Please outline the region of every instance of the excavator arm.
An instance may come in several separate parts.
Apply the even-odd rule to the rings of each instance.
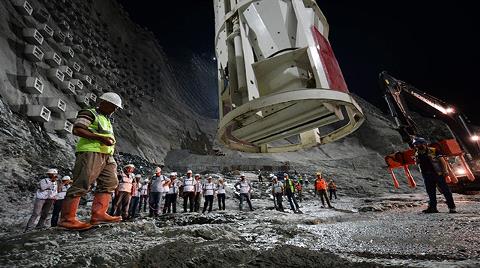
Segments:
[[[414,159],[413,138],[418,135],[418,130],[416,124],[411,116],[410,109],[414,109],[422,115],[440,120],[448,126],[455,139],[441,140],[430,145],[441,150],[444,156],[441,158],[448,172],[446,179],[448,183],[455,184],[459,181],[457,177],[466,177],[471,181],[476,180],[471,168],[477,170],[480,157],[480,149],[478,138],[470,129],[466,123],[463,115],[450,105],[436,98],[417,89],[411,85],[395,78],[385,72],[381,72],[379,79],[380,85],[384,90],[384,96],[391,114],[395,121],[404,142],[408,143],[411,149],[403,152],[397,152],[384,157],[394,182],[395,187],[398,188],[399,184],[393,171],[396,168],[403,168],[409,184],[412,189],[416,185],[411,174],[408,169],[408,165],[415,165]],[[449,162],[453,157],[458,164],[456,168]],[[464,158],[466,153],[470,159],[470,163]]]
[[[384,90],[385,98],[392,116],[394,117],[398,128],[403,140],[411,146],[412,138],[417,135],[418,131],[415,123],[410,115],[409,108],[413,108],[418,111],[423,115],[437,119],[445,123],[453,134],[455,138],[460,144],[465,152],[469,154],[474,159],[480,159],[480,148],[478,138],[470,129],[465,120],[463,115],[450,105],[436,98],[417,89],[411,85],[395,78],[383,71],[380,75],[380,82]]]

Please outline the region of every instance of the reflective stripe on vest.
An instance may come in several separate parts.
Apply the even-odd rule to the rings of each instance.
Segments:
[[[107,117],[103,115],[98,113],[95,109],[88,109],[95,117],[94,121],[88,126],[88,130],[99,135],[107,137],[114,139],[113,129],[112,125],[110,121]],[[96,152],[111,155],[113,155],[114,151],[114,145],[110,146],[105,145],[99,141],[80,137],[78,144],[77,142],[76,152]]]

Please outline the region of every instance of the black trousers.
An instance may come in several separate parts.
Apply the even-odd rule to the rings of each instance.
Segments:
[[[113,213],[114,216],[119,216],[121,215],[123,219],[127,219],[128,215],[129,205],[131,197],[131,193],[126,192],[122,191],[119,191],[115,196],[114,202]]]
[[[283,204],[282,205],[283,199],[283,193],[275,193],[274,196],[275,201],[276,205],[276,209],[280,211],[284,211]]]
[[[336,190],[332,189],[329,189],[329,196],[331,201],[332,199],[332,198],[334,195],[336,200],[337,198]]]
[[[140,197],[135,196],[131,198],[130,206],[129,211],[129,217],[132,218],[136,217],[137,213],[137,209],[139,204],[140,198]]]
[[[318,193],[320,195],[321,201],[323,206],[325,206],[325,202],[324,199],[325,199],[328,205],[328,207],[332,207],[331,206],[329,199],[327,195],[327,191],[325,190],[319,190]]]
[[[217,194],[217,197],[219,210],[225,210],[225,204],[226,194]]]
[[[213,195],[206,195],[204,196],[205,198],[203,210],[202,212],[204,213],[207,209],[207,205],[208,207],[208,212],[211,212],[212,210],[213,201],[214,197]]]
[[[296,200],[294,193],[288,193],[287,191],[287,196],[289,204],[290,204],[291,210],[295,211],[299,209],[299,206]]]
[[[140,198],[139,211],[141,211],[142,210],[142,206],[143,204],[143,212],[146,212],[146,208],[148,203],[148,199],[149,199],[148,195],[141,195]]]
[[[436,189],[437,184],[444,196],[447,204],[450,209],[455,208],[455,205],[452,194],[443,176],[435,174],[422,174],[423,176],[426,190],[429,197],[429,207],[433,208],[437,208]]]
[[[183,195],[183,211],[186,212],[187,212],[187,204],[189,201],[189,212],[193,212],[194,208],[194,206],[195,192],[191,191],[193,192],[184,192]]]
[[[161,200],[162,194],[163,193],[157,192],[151,192],[149,198],[149,215],[150,217],[154,216],[158,216],[159,212],[159,205]]]
[[[195,212],[199,212],[200,208],[201,197],[201,193],[200,192],[196,192],[195,194],[194,203],[194,210]]]
[[[57,226],[60,212],[61,212],[63,201],[63,199],[59,199],[61,200],[55,200],[54,207],[53,205],[53,210],[51,220],[51,226],[53,227]]]
[[[248,205],[249,205],[250,210],[253,211],[253,209],[250,198],[249,194],[245,193],[240,193],[240,201],[239,208],[241,212],[243,209],[243,201],[246,200]]]
[[[166,212],[171,213],[171,212],[176,213],[176,212],[177,194],[166,194],[165,203],[165,205],[163,209],[163,214],[168,213]]]

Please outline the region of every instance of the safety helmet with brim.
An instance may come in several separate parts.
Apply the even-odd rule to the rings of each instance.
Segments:
[[[98,98],[100,99],[108,102],[111,103],[121,109],[123,109],[122,101],[121,97],[117,94],[113,92],[108,92],[103,94]]]

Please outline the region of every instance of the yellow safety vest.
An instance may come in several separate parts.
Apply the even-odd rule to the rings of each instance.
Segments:
[[[112,125],[109,119],[104,115],[100,114],[94,109],[88,109],[95,117],[94,121],[90,125],[87,129],[92,132],[102,136],[109,137],[115,140]],[[109,155],[113,155],[114,151],[114,145],[108,146],[104,144],[99,141],[81,137],[76,147],[76,152],[96,152]]]

